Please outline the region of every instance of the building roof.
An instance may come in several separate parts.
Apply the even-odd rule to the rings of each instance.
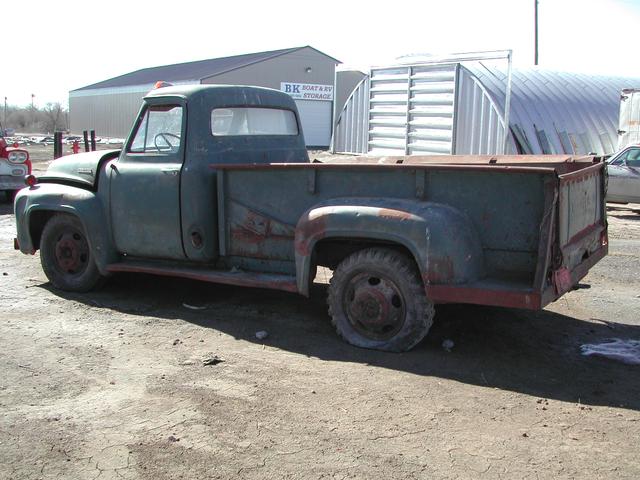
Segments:
[[[586,154],[592,152],[602,155],[616,152],[618,137],[617,131],[621,89],[640,84],[640,78],[590,75],[568,72],[547,70],[537,67],[522,69],[513,69],[510,120],[511,131],[526,152],[547,154],[564,153]],[[480,63],[464,65],[481,83],[497,107],[499,116],[504,114],[506,73],[501,69]]]
[[[205,78],[217,75],[307,48],[315,51],[338,63],[339,61],[309,46],[298,47],[278,50],[259,52],[227,57],[210,59],[184,63],[146,68],[132,72],[109,79],[73,90],[78,91],[93,89],[152,84],[160,80],[170,82],[199,81]]]

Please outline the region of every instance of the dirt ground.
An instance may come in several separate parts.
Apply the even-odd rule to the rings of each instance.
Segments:
[[[123,275],[113,278],[100,292],[70,295],[52,289],[41,270],[38,255],[30,258],[11,249],[15,230],[10,204],[0,204],[0,479],[63,479],[366,478],[428,479],[479,478],[640,478],[640,367],[580,355],[580,345],[615,338],[640,340],[640,216],[624,209],[610,212],[610,254],[583,280],[592,288],[573,291],[541,312],[470,306],[448,306],[437,309],[436,324],[425,341],[409,353],[391,354],[357,349],[341,342],[330,327],[325,304],[325,286],[317,284],[310,300],[291,294],[140,275]],[[449,353],[441,347],[445,338],[455,342]],[[268,338],[258,341],[255,333],[267,330]]]

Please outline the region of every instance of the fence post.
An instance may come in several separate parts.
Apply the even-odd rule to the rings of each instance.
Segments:
[[[95,130],[91,130],[90,132],[91,144],[91,151],[96,151],[96,139]]]
[[[60,158],[62,155],[62,132],[54,132],[54,159]]]
[[[89,152],[90,151],[89,148],[88,131],[84,129],[83,134],[83,138],[84,142],[85,152]]]

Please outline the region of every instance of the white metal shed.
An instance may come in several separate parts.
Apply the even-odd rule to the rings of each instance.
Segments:
[[[351,95],[337,119],[332,149],[336,152],[379,155],[396,154],[503,154],[505,130],[504,126],[507,80],[507,71],[481,61],[467,62],[405,64],[372,69]],[[608,76],[596,76],[531,68],[512,70],[508,136],[505,153],[544,154],[612,154],[616,148],[620,90],[639,84],[639,79]]]

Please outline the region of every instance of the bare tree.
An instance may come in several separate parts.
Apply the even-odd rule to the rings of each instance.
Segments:
[[[65,121],[65,110],[58,101],[54,103],[47,103],[42,111],[45,117],[45,125],[48,132],[54,132],[58,129],[66,129]]]

